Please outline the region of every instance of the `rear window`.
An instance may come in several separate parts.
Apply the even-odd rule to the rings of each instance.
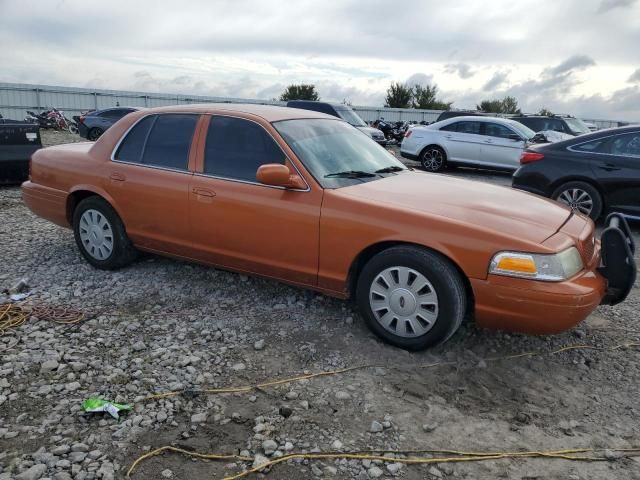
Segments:
[[[144,118],[134,126],[124,139],[116,152],[114,159],[122,161],[172,169],[187,170],[189,151],[198,115],[182,114],[165,114],[148,116]]]

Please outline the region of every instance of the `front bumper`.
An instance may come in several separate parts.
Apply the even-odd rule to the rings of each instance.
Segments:
[[[630,291],[635,281],[636,267],[633,257],[635,246],[624,218],[618,214],[608,216],[607,225],[600,243],[600,251],[596,251],[593,261],[574,277],[564,282],[546,282],[492,275],[483,280],[475,279],[470,280],[475,299],[475,318],[480,327],[533,334],[550,334],[557,333],[570,329],[582,321],[601,304],[613,305],[622,302]]]

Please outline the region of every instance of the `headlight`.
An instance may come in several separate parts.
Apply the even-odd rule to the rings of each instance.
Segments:
[[[562,281],[571,277],[583,269],[583,264],[582,259],[576,247],[572,247],[556,254],[536,254],[516,252],[500,252],[495,255],[490,264],[489,273],[500,275],[532,279],[546,281]]]

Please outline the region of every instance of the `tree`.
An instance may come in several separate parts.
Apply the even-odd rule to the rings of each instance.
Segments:
[[[487,100],[483,101],[478,105],[476,106],[477,110],[478,110],[490,113],[511,114],[517,114],[522,113],[518,107],[518,103],[515,97],[507,96],[501,100]]]
[[[539,110],[538,115],[547,116],[552,116],[553,114],[554,113],[545,107],[543,107]]]
[[[450,110],[452,102],[444,102],[437,99],[437,94],[438,88],[436,84],[423,86],[416,84],[413,89],[413,100],[412,104],[413,108],[433,110]]]
[[[288,86],[280,96],[280,101],[301,100],[308,100],[317,101],[321,99],[316,91],[315,85],[311,84],[293,84]]]
[[[406,85],[401,83],[392,82],[386,93],[385,100],[385,107],[396,108],[410,108],[413,95],[412,89]]]

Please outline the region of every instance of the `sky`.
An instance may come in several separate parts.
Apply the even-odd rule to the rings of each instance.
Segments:
[[[640,0],[416,0],[398,3],[376,0],[294,0],[286,1],[256,0],[152,1],[0,0],[0,33],[5,45],[0,51],[0,81],[153,92],[269,99],[278,97],[289,83],[314,83],[323,101],[347,101],[355,105],[383,106],[385,91],[391,82],[438,85],[441,100],[453,103],[453,108],[473,108],[483,100],[514,96],[524,112],[535,112],[544,107],[558,113],[568,113],[586,118],[640,121]]]

